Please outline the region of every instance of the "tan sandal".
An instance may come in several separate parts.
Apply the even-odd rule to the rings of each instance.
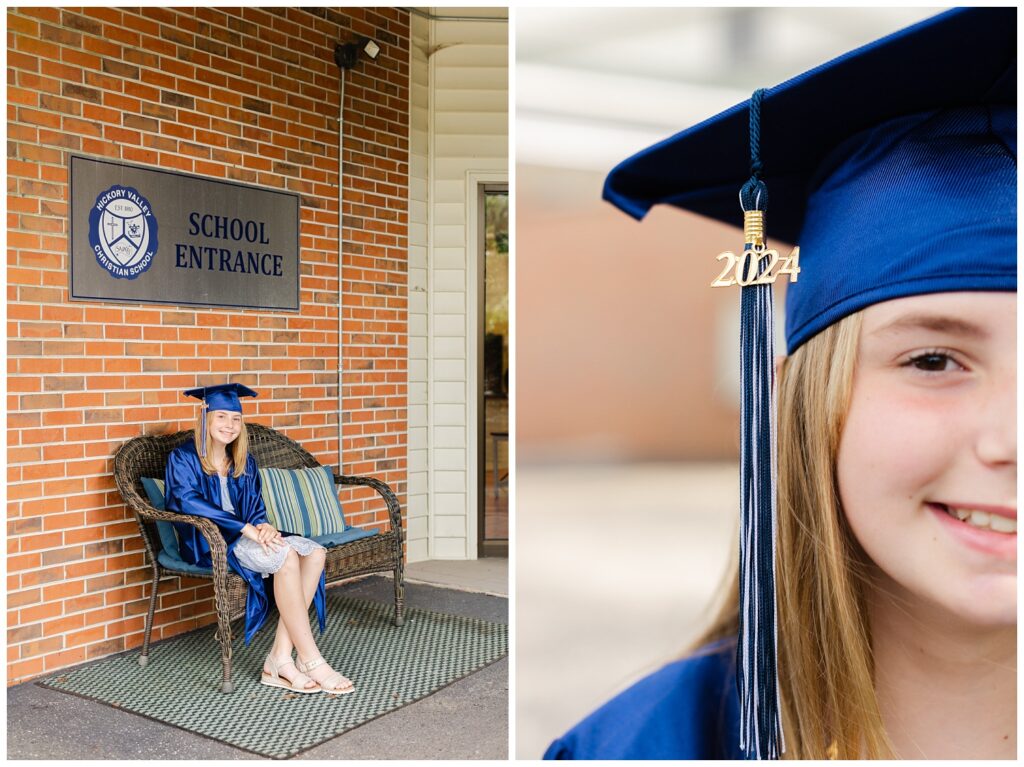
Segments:
[[[333,675],[322,681],[318,682],[321,691],[331,694],[348,694],[355,691],[353,683],[347,678],[336,671]],[[325,659],[319,657],[307,663],[297,661],[296,666],[301,672],[306,673],[315,668],[326,663]]]
[[[261,684],[284,689],[297,693],[316,693],[321,691],[320,684],[305,674],[291,658],[286,662],[278,666],[273,657],[268,655],[266,661],[271,670],[263,670],[261,676]],[[289,680],[279,675],[280,670],[288,665],[295,665],[300,674],[296,678]],[[305,684],[310,681],[316,682],[316,686],[306,688]]]

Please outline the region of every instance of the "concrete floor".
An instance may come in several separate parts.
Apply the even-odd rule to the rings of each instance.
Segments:
[[[643,676],[679,656],[708,620],[708,609],[734,549],[739,506],[736,464],[545,467],[518,466],[516,481],[516,611],[515,634],[516,758],[539,759],[548,744],[603,702]]]
[[[261,757],[209,739],[102,704],[39,686],[30,682],[7,689],[7,759],[257,759]],[[296,759],[506,759],[508,755],[508,658],[503,659],[425,698],[365,724],[298,755]],[[411,583],[406,586],[407,606],[504,622],[508,621],[508,599],[465,591]],[[372,577],[342,587],[347,595],[387,602],[394,597],[390,578]]]
[[[430,560],[407,564],[405,571],[406,583],[424,583],[443,587],[507,597],[509,592],[508,558],[486,557],[475,560]]]

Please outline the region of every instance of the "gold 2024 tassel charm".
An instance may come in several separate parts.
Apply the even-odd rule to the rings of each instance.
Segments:
[[[746,247],[740,257],[729,251],[720,253],[716,260],[725,260],[725,265],[719,276],[711,283],[711,287],[729,287],[735,285],[743,287],[754,285],[773,284],[778,276],[788,273],[791,282],[796,282],[800,271],[799,262],[799,247],[795,247],[788,257],[780,257],[778,250],[765,248],[764,229],[764,211],[758,210],[744,211],[744,230]],[[768,259],[767,265],[761,269],[761,259]]]

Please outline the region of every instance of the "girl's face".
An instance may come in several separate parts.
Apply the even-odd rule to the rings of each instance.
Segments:
[[[217,410],[207,413],[207,426],[209,434],[215,443],[225,447],[237,438],[242,428],[241,413],[229,411]]]
[[[1016,624],[1016,419],[1015,404],[1016,294],[968,292],[934,294],[893,300],[864,309],[851,401],[839,447],[837,470],[842,505],[855,537],[880,571],[883,588],[901,599],[946,610],[976,626],[996,627]]]

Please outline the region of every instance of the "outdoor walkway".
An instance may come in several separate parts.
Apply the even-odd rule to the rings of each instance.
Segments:
[[[508,596],[508,558],[487,557],[475,560],[430,560],[408,564],[405,570],[406,583],[419,582],[445,587],[506,597]]]
[[[727,464],[662,464],[518,466],[516,483],[516,578],[516,759],[539,759],[548,744],[618,691],[680,655],[708,620],[712,596],[729,566],[729,556],[735,549],[738,508],[737,465]]]
[[[508,661],[507,657],[420,700],[367,723],[300,754],[296,759],[505,759],[508,755]],[[31,682],[8,688],[7,759],[258,759],[254,754],[107,705],[38,686]],[[406,606],[502,622],[508,622],[508,599],[481,593],[494,585],[489,580],[471,591],[407,582]],[[388,602],[394,599],[391,578],[376,576],[338,588],[351,596]],[[462,585],[473,586],[475,582],[466,576]]]

